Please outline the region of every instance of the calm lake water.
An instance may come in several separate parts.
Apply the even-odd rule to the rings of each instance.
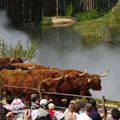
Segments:
[[[120,65],[120,45],[114,45],[109,43],[99,42],[95,40],[91,41],[86,41],[81,39],[80,34],[79,34],[75,31],[74,31],[72,27],[54,28],[56,27],[48,27],[41,29],[37,30],[33,29],[25,30],[17,30],[14,28],[10,26],[8,26],[9,21],[8,21],[4,12],[0,12],[0,39],[4,39],[9,45],[13,45],[14,46],[17,42],[17,41],[21,40],[24,45],[28,42],[27,41],[33,40],[38,41],[39,47],[39,48],[36,53],[36,57],[31,61],[34,63],[40,64],[48,66],[61,68],[70,69],[75,69],[79,70],[84,71],[86,67],[88,67],[88,71],[87,72],[92,74],[96,73],[97,74],[101,74],[105,72],[109,69],[110,71],[108,75],[102,78],[101,77],[102,85],[102,90],[100,91],[91,91],[94,97],[96,97],[101,98],[103,94],[107,99],[108,99],[120,101],[120,95],[119,91],[120,85],[120,69],[119,71]]]

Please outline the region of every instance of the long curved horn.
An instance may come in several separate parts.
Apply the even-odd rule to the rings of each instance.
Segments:
[[[87,66],[85,70],[83,73],[79,74],[79,76],[83,76],[87,71]]]
[[[104,73],[100,75],[97,76],[102,77],[103,77],[107,75],[109,73],[109,69],[108,68],[107,72]]]
[[[54,80],[59,80],[63,78],[63,75],[58,78],[51,78]]]
[[[27,60],[29,53],[28,51],[25,57],[26,58],[21,59],[24,61]]]
[[[36,64],[34,65],[33,66],[28,68],[30,70],[35,68]]]
[[[64,76],[66,77],[65,78],[69,77],[69,74],[68,74]]]

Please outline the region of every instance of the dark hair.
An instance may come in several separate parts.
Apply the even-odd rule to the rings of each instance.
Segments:
[[[78,113],[79,113],[80,109],[80,106],[76,101],[75,106],[75,112]]]
[[[38,117],[34,120],[52,120],[52,119],[49,114],[48,115],[40,117]]]
[[[26,97],[26,93],[23,92],[19,94],[18,98],[20,98],[21,99]]]
[[[91,112],[93,108],[93,106],[89,103],[88,102],[85,106],[85,109],[83,109],[87,112]]]
[[[75,103],[70,103],[68,107],[68,109],[72,112],[74,112],[76,109]]]
[[[6,118],[6,114],[10,111],[8,110],[6,108],[5,109],[1,103],[0,106],[0,120],[7,120]]]
[[[94,99],[90,99],[89,103],[93,106],[94,110],[98,111],[97,107],[96,106],[96,101]]]
[[[89,103],[92,104],[93,107],[97,106],[96,105],[96,101],[94,99],[90,99]]]
[[[36,93],[32,93],[34,94],[31,94],[31,101],[34,102],[39,98],[37,94]]]
[[[9,104],[11,104],[14,99],[14,97],[10,95],[8,96],[6,96],[6,102]]]
[[[111,112],[113,118],[118,120],[120,117],[120,112],[117,108],[113,108]]]

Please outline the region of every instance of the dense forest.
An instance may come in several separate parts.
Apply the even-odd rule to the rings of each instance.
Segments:
[[[116,5],[118,0],[0,0],[0,7],[1,9],[5,9],[7,12],[8,17],[9,17],[14,24],[25,24],[29,23],[29,24],[33,23],[35,24],[39,24],[43,16],[51,16],[60,15],[64,16],[65,14],[66,9],[71,5],[73,9],[73,12],[74,14],[79,12],[82,11],[92,11],[96,10],[103,11],[107,11],[111,9],[112,7]]]

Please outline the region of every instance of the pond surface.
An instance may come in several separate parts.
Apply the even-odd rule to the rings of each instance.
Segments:
[[[98,40],[86,41],[81,39],[80,34],[73,30],[72,26],[70,27],[57,28],[53,27],[46,27],[42,29],[37,30],[33,29],[23,30],[16,30],[16,29],[6,24],[10,21],[5,21],[6,19],[6,15],[5,17],[4,13],[0,13],[0,25],[0,39],[4,39],[10,46],[12,43],[13,47],[17,42],[17,41],[21,40],[24,45],[27,41],[32,40],[38,41],[39,47],[37,51],[36,56],[31,62],[36,63],[48,66],[60,68],[71,69],[75,69],[79,70],[84,71],[86,67],[88,67],[88,71],[86,72],[93,74],[101,74],[105,72],[109,69],[109,71],[110,71],[108,75],[102,78],[102,90],[100,91],[91,91],[94,97],[96,97],[101,98],[103,94],[107,99],[108,99],[120,101],[120,95],[119,91],[120,85],[120,69],[119,71],[120,65],[120,46],[118,45],[108,43],[100,42],[96,41]],[[2,24],[1,22],[2,19]]]

